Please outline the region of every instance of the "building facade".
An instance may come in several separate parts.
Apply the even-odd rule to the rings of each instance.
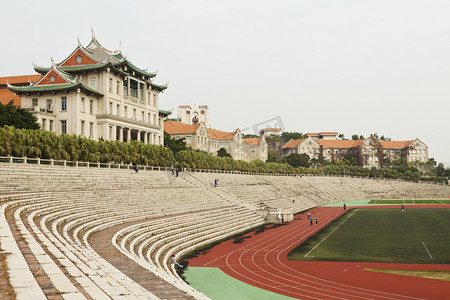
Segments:
[[[103,47],[92,33],[92,38],[89,44],[85,47],[78,41],[78,45],[72,53],[60,63],[52,62],[50,67],[44,67],[34,66],[35,70],[43,76],[30,86],[8,85],[9,90],[22,97],[22,107],[29,110],[37,117],[42,129],[52,131],[58,134],[72,134],[84,136],[93,139],[117,140],[124,141],[137,140],[158,145],[163,145],[163,118],[171,113],[159,109],[159,94],[166,89],[168,85],[159,85],[152,82],[157,73],[141,69],[132,64],[120,51],[110,51]]]
[[[280,128],[264,128],[260,130],[259,133],[261,136],[270,137],[270,135],[273,135],[280,136],[281,134],[282,129]]]
[[[206,125],[207,128],[210,128],[210,124],[209,109],[207,105],[203,105],[191,107],[188,105],[180,105],[178,108],[178,122],[185,123],[185,124],[194,125],[199,123],[202,122]]]
[[[267,144],[264,137],[254,138],[243,138],[243,135],[238,128],[232,132],[228,132],[207,128],[205,124],[202,122],[192,125],[170,120],[164,121],[164,130],[173,138],[179,139],[183,138],[188,146],[194,149],[203,150],[215,156],[222,147],[230,154],[233,159],[239,160],[250,161],[256,159],[267,161]]]
[[[293,153],[301,154],[306,153],[312,158],[316,158],[320,156],[324,157],[327,161],[337,161],[342,160],[347,157],[351,157],[355,158],[359,166],[370,168],[373,167],[384,167],[387,162],[391,162],[403,159],[407,162],[428,162],[428,146],[418,139],[407,141],[379,141],[371,137],[366,139],[354,140],[344,140],[313,138],[320,136],[315,134],[309,134],[307,139],[291,140],[282,147],[281,153],[283,157]],[[306,144],[308,139],[311,143],[308,148]]]

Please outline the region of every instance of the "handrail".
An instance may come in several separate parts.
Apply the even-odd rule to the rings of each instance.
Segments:
[[[101,168],[120,169],[134,169],[135,165],[130,164],[114,163],[89,162],[60,160],[36,158],[5,156],[0,156],[0,163],[20,163],[29,164],[76,167]],[[312,177],[333,177],[356,178],[361,178],[377,180],[410,182],[432,184],[445,186],[450,184],[427,181],[420,181],[416,182],[402,179],[384,178],[378,178],[366,176],[343,175],[333,174],[294,174],[290,173],[286,174],[282,173],[265,173],[224,170],[204,169],[198,169],[184,168],[183,171],[198,173],[210,173],[233,174],[247,175],[268,176],[287,176],[294,177],[298,176],[303,177],[303,176]],[[148,165],[137,165],[139,170],[160,171],[168,171],[172,170],[172,167],[151,166],[147,164]]]

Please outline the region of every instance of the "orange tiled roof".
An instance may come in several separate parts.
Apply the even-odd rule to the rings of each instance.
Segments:
[[[348,148],[357,147],[360,143],[364,141],[365,140],[317,140],[323,148]]]
[[[6,80],[9,84],[17,84],[24,83],[28,83],[28,80],[32,82],[34,82],[38,81],[41,77],[41,75],[22,75],[20,76],[16,76],[0,77],[0,85],[2,85],[6,84]]]
[[[171,135],[176,134],[191,134],[195,133],[195,132],[200,125],[200,124],[191,125],[174,121],[164,121],[164,131]]]
[[[338,135],[338,132],[321,132],[317,133],[307,133],[304,135],[308,136],[312,136],[327,135]]]
[[[0,89],[0,103],[4,105],[8,104],[11,100],[14,100],[14,104],[20,106],[21,106],[21,97],[16,95],[15,94],[15,93],[8,90],[6,90]]]
[[[338,132],[320,132],[320,135],[338,135]]]
[[[289,142],[281,148],[283,149],[288,148],[292,148],[297,146],[306,139],[296,139],[298,140],[293,140]]]
[[[409,140],[411,141],[379,141],[383,148],[390,149],[402,149],[408,146],[414,140]]]
[[[249,145],[256,145],[260,144],[260,142],[262,138],[260,137],[256,138],[244,138],[244,142]]]
[[[213,129],[209,129],[209,127],[207,130],[210,136],[209,137],[210,139],[223,140],[229,140],[233,139],[237,132],[237,130],[234,132],[225,132]]]
[[[24,84],[28,85],[29,81],[34,82],[38,81],[41,77],[41,75],[23,75],[19,76],[14,76],[0,77],[0,103],[4,104],[4,105],[8,104],[12,100],[14,100],[14,104],[21,107],[21,97],[16,95],[7,88],[6,83],[7,82],[10,84]]]

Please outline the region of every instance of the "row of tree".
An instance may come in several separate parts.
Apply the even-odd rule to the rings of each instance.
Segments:
[[[292,161],[288,160],[291,164],[283,162],[263,162],[259,160],[247,162],[226,157],[214,156],[202,151],[197,151],[189,149],[184,149],[174,152],[170,148],[133,141],[126,143],[118,141],[107,141],[103,140],[95,141],[81,136],[69,135],[57,135],[53,132],[38,130],[17,129],[10,126],[5,126],[0,129],[0,156],[10,156],[74,161],[125,163],[126,164],[133,163],[164,167],[171,166],[193,169],[208,169],[265,173],[296,174],[330,174],[404,179],[416,181],[420,179],[420,174],[417,168],[409,167],[400,167],[389,169],[370,169],[348,165],[329,165],[322,168],[311,168],[307,166],[292,165]],[[180,148],[178,144],[175,148]]]

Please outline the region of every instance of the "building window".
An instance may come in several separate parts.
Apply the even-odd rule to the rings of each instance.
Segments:
[[[128,96],[128,81],[123,81],[123,94],[124,96]]]
[[[112,139],[113,137],[113,126],[109,126],[109,139]]]
[[[46,128],[46,119],[42,119],[42,129],[45,130]]]
[[[113,79],[111,78],[109,78],[109,92],[111,92],[112,94],[113,90]]]
[[[51,76],[49,80],[49,81],[53,83],[54,81],[55,83],[55,77],[53,76]]]
[[[67,122],[66,120],[62,120],[61,123],[61,132],[62,134],[66,134],[67,132]]]
[[[82,57],[81,56],[77,56],[76,59],[76,63],[82,63]]]
[[[91,137],[93,137],[94,125],[94,123],[90,122],[89,135]]]
[[[113,104],[111,101],[109,104],[109,113],[112,114],[113,114]]]
[[[95,89],[97,88],[96,81],[96,77],[91,77],[91,87]]]
[[[46,99],[46,107],[48,110],[52,110],[52,99]]]
[[[136,114],[137,110],[135,108],[133,111],[133,119],[137,120],[135,119],[137,119]]]
[[[120,112],[120,106],[118,103],[116,106],[116,115],[119,116]]]
[[[33,98],[32,101],[32,105],[33,107],[37,107],[38,105],[38,99],[37,98]]]
[[[124,117],[127,118],[127,106],[124,106]]]
[[[67,111],[67,98],[65,97],[61,97],[61,110],[63,111]]]
[[[345,154],[346,152],[346,150],[342,150],[342,154]]]
[[[81,99],[81,112],[83,112],[84,114],[85,110],[85,99],[83,96]]]
[[[142,110],[141,117],[141,121],[144,122],[145,116],[144,110],[143,112]]]
[[[151,120],[151,115],[152,114],[148,113],[148,121],[150,124]]]
[[[53,131],[53,120],[49,120],[49,131]]]
[[[85,121],[83,120],[81,120],[81,125],[80,129],[81,135],[85,135]]]
[[[191,143],[191,137],[186,137],[186,143],[189,144]]]
[[[93,105],[94,107],[94,103],[92,99],[90,99],[89,108],[89,113],[92,114],[93,114],[94,109]]]
[[[116,94],[119,94],[120,92],[120,81],[117,80],[116,83]]]

